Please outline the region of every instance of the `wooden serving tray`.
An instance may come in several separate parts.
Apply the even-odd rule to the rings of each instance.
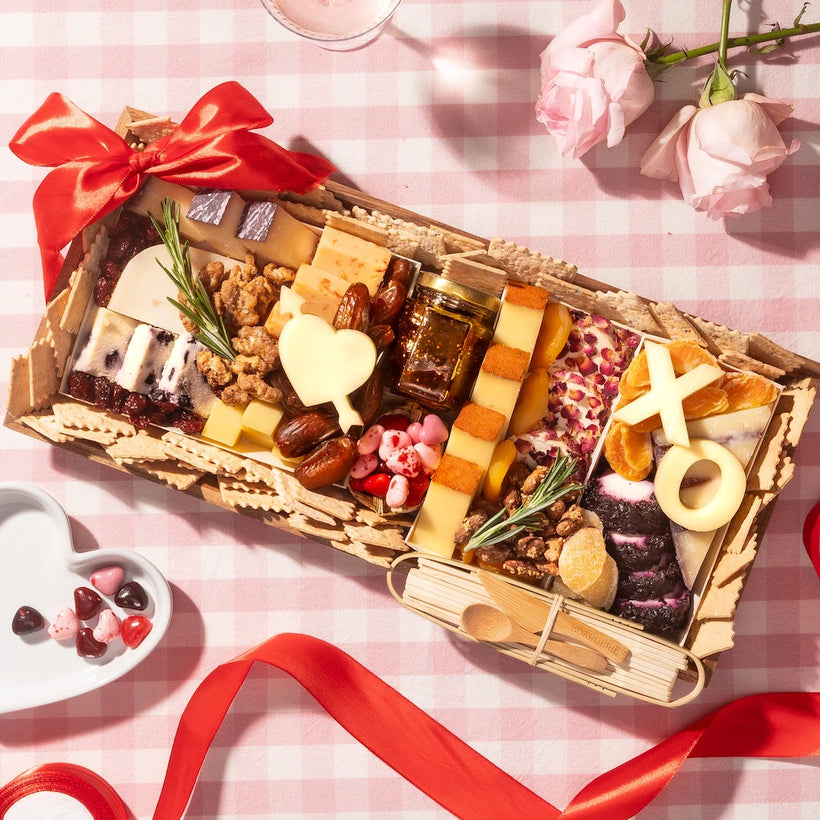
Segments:
[[[734,613],[778,495],[791,478],[794,468],[793,456],[820,382],[820,364],[785,349],[757,333],[742,333],[680,311],[673,304],[656,302],[582,275],[575,266],[502,240],[478,237],[330,181],[307,196],[276,195],[292,216],[314,227],[330,225],[384,245],[397,254],[419,261],[425,269],[470,275],[491,271],[549,289],[551,298],[662,339],[693,339],[729,367],[756,372],[783,385],[773,418],[751,470],[744,501],[729,526],[682,647],[681,679],[695,681],[698,692],[711,675],[720,653],[732,646]],[[403,539],[412,521],[408,516],[381,516],[338,487],[319,492],[306,490],[289,473],[179,434],[167,433],[165,444],[174,456],[128,462],[111,455],[111,435],[82,421],[67,430],[61,420],[70,414],[71,400],[59,393],[59,384],[79,326],[78,318],[91,298],[90,280],[105,248],[105,219],[75,239],[32,345],[13,361],[5,426],[95,461],[168,486],[219,507],[250,516],[295,535],[314,539],[388,569],[411,551]],[[151,115],[126,107],[117,129],[137,151],[143,142],[138,123]],[[610,621],[620,621],[631,640],[637,627],[607,615]],[[606,692],[598,680],[581,678],[580,682]],[[672,705],[680,702],[672,698],[642,698]],[[632,695],[628,687],[614,689]]]

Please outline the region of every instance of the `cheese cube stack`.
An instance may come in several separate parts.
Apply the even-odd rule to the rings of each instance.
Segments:
[[[475,496],[480,488],[484,472],[477,464],[445,452],[439,466],[431,478],[431,482],[413,526],[408,536],[408,542],[423,550],[448,558],[453,554],[455,533],[466,515]]]
[[[548,291],[542,288],[511,280],[506,286],[494,332],[493,341],[510,347],[527,351],[531,354],[534,349],[540,330],[544,312],[548,301]]]
[[[505,432],[519,395],[523,381],[527,374],[531,352],[493,342],[485,355],[471,395],[471,401],[496,411],[505,417]]]

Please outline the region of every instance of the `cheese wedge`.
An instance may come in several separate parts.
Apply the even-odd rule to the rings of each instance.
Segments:
[[[313,261],[313,265],[350,283],[359,282],[366,284],[372,297],[375,294],[386,272],[391,259],[391,253],[388,249],[371,242],[331,227],[326,226],[318,243]]]

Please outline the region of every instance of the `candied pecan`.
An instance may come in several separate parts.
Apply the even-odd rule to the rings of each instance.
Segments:
[[[278,266],[273,263],[269,263],[262,269],[262,275],[272,284],[278,286],[289,284],[295,279],[296,272],[292,269],[282,266]]]
[[[256,368],[260,375],[264,375],[278,366],[279,362],[278,340],[267,331],[263,325],[256,326],[244,326],[239,329],[236,336],[232,340],[232,346],[238,354],[258,359],[259,363]]]
[[[524,462],[516,461],[510,467],[504,482],[513,487],[520,489],[530,472],[530,469]]]
[[[209,350],[203,350],[198,353],[196,359],[197,367],[213,389],[221,388],[227,385],[233,380],[234,376],[230,369],[230,362]]]
[[[466,517],[456,531],[454,537],[455,544],[459,546],[466,544],[475,532],[489,517],[485,510],[479,509],[471,509]]]
[[[220,289],[222,283],[227,275],[223,263],[218,261],[212,261],[205,264],[200,270],[197,275],[211,295],[215,293]]]
[[[551,522],[558,522],[564,514],[567,508],[566,503],[563,499],[559,499],[546,509],[546,515]]]
[[[538,466],[527,475],[520,487],[522,494],[531,495],[543,481],[548,472],[548,468],[542,466]]]
[[[510,561],[513,554],[512,549],[503,543],[496,544],[476,549],[478,559],[487,564],[500,565]]]
[[[531,583],[542,580],[548,573],[547,565],[539,565],[533,564],[527,561],[512,559],[504,562],[502,567],[505,572],[515,577]]]
[[[502,498],[502,506],[506,507],[509,510],[514,510],[521,506],[522,498],[521,492],[517,489],[511,486]]]
[[[546,561],[557,563],[560,557],[563,547],[564,540],[560,537],[556,537],[552,538],[548,538],[545,543],[544,558]]]
[[[563,515],[556,525],[556,532],[559,536],[566,537],[580,529],[584,524],[583,511],[578,504],[573,504]]]
[[[253,374],[239,374],[236,381],[239,390],[247,392],[251,396],[270,403],[278,404],[282,395],[280,390],[272,386],[266,382],[260,376]]]
[[[536,559],[541,557],[545,551],[545,543],[543,538],[532,534],[528,534],[517,539],[515,546],[515,555],[520,558]]]
[[[272,286],[263,276],[250,273],[257,268],[247,264],[243,267],[235,266],[220,286],[219,293],[226,319],[235,327],[258,325],[263,319],[273,301],[275,295]]]

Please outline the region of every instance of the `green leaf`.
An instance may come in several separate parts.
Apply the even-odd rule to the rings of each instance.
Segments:
[[[219,356],[234,361],[236,355],[222,318],[215,310],[209,294],[200,279],[193,274],[188,243],[182,243],[179,231],[179,205],[166,198],[162,205],[162,224],[151,214],[150,218],[169,254],[172,265],[170,269],[158,261],[159,265],[170,278],[184,298],[184,304],[174,298],[168,297],[168,301],[193,323],[197,326],[199,332],[192,335],[208,349]]]
[[[735,89],[733,81],[733,76],[724,68],[718,62],[707,80],[700,98],[699,103],[700,107],[707,107],[736,99],[735,98]]]
[[[583,489],[583,484],[567,483],[575,470],[577,461],[560,453],[545,477],[529,498],[525,498],[520,507],[513,510],[504,507],[478,528],[463,549],[465,554],[475,549],[492,545],[516,537],[522,533],[540,527],[542,522],[535,515],[544,510],[566,494]]]

